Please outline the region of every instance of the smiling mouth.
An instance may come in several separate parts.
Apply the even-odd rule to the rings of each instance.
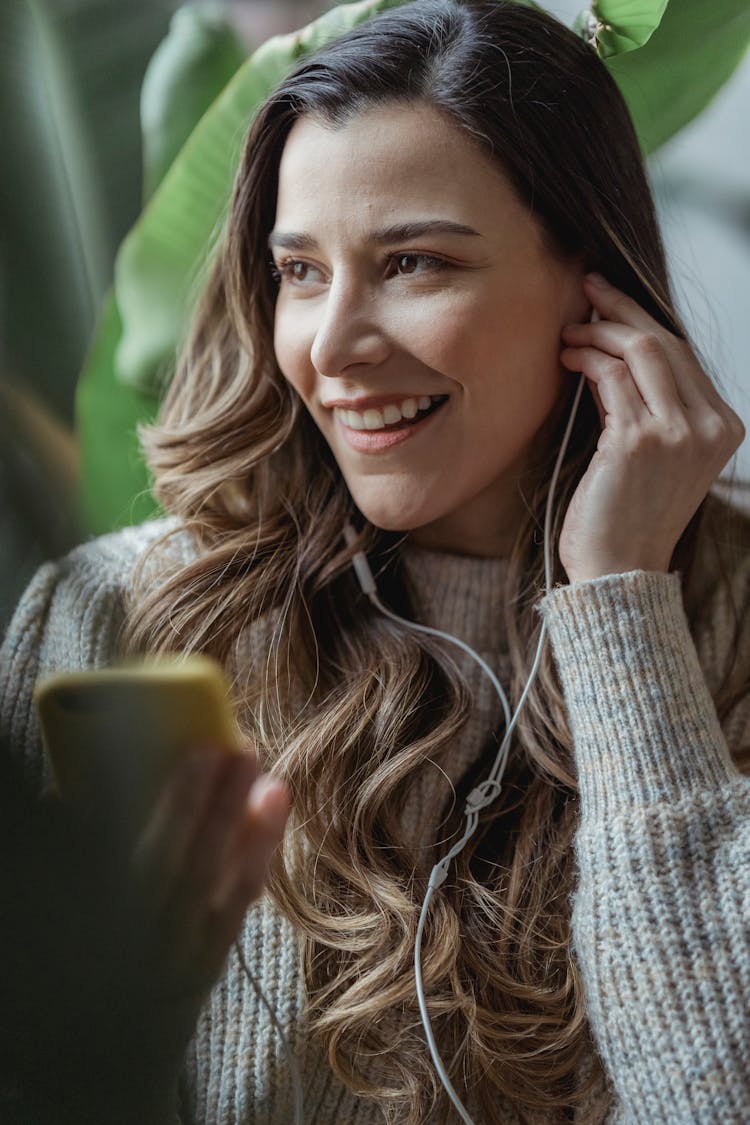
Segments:
[[[360,433],[377,433],[390,432],[407,429],[414,426],[425,418],[439,410],[448,399],[449,395],[432,396],[428,406],[420,407],[412,416],[402,416],[393,421],[387,421],[387,413],[381,410],[371,409],[360,412],[337,408],[335,412],[345,427]]]

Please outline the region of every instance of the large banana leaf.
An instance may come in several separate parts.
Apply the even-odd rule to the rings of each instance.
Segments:
[[[244,44],[222,10],[214,4],[187,3],[174,14],[168,34],[156,51],[145,74],[141,94],[141,117],[143,138],[144,197],[151,196],[203,114],[228,83],[249,54]]]
[[[113,359],[114,351],[121,332],[121,320],[114,293],[110,292],[106,298],[97,333],[78,386],[77,399],[81,472],[79,524],[89,531],[101,531],[140,522],[155,512],[158,507],[150,490],[148,476],[137,437],[137,425],[153,419],[158,403],[156,394],[140,390],[118,379]]]
[[[91,383],[103,378],[111,390],[119,384],[133,410],[140,394],[152,409],[159,387],[169,376],[195,293],[220,229],[243,136],[256,107],[297,60],[375,12],[400,5],[405,0],[364,0],[332,10],[296,35],[275,37],[258,50],[239,70],[199,122],[121,248],[116,265],[115,292],[123,327],[118,334],[110,320],[107,337],[93,353],[98,366],[86,370],[83,386],[90,388],[81,399],[82,429],[102,423],[86,406],[92,402]],[[608,27],[601,32],[609,48],[627,52],[605,59],[628,101],[645,152],[651,151],[706,105],[740,61],[750,37],[750,17],[746,0],[715,0],[710,7],[698,0],[660,0],[602,0],[593,10]],[[83,455],[89,495],[101,493],[87,511],[96,513],[95,530],[123,520],[122,493],[111,506],[97,482],[104,479],[90,441]],[[117,434],[112,428],[106,448],[112,458]],[[132,427],[127,439],[128,457],[132,457]]]
[[[168,26],[168,8],[175,0],[105,0],[0,0],[0,134],[4,146],[0,179],[0,291],[2,298],[0,333],[0,366],[40,397],[61,418],[71,421],[73,390],[112,270],[116,249],[141,208],[138,97],[145,66]]]
[[[670,0],[658,25],[642,48],[606,59],[608,67],[623,93],[637,127],[642,147],[647,154],[653,152],[692,120],[702,111],[731,76],[747,52],[750,35],[750,3],[745,0]]]

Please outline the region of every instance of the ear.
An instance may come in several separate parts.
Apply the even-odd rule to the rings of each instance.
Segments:
[[[585,259],[581,257],[570,259],[566,262],[564,273],[564,283],[561,289],[561,329],[565,324],[574,323],[588,323],[593,312],[593,308],[583,288],[583,279],[588,269]]]

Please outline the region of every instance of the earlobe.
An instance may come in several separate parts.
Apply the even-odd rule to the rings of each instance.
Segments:
[[[586,272],[586,262],[582,259],[578,259],[572,265],[566,279],[567,283],[564,287],[565,297],[565,306],[562,312],[565,318],[561,324],[561,330],[567,324],[575,323],[584,324],[589,323],[593,307],[585,292],[583,283]]]

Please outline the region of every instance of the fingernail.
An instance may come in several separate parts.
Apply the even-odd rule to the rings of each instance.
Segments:
[[[586,280],[597,287],[604,288],[608,287],[608,283],[604,277],[598,272],[593,272],[586,275]]]
[[[251,803],[257,812],[266,829],[275,835],[280,834],[285,824],[289,808],[289,799],[287,789],[276,779],[265,774],[255,782],[250,797]]]

